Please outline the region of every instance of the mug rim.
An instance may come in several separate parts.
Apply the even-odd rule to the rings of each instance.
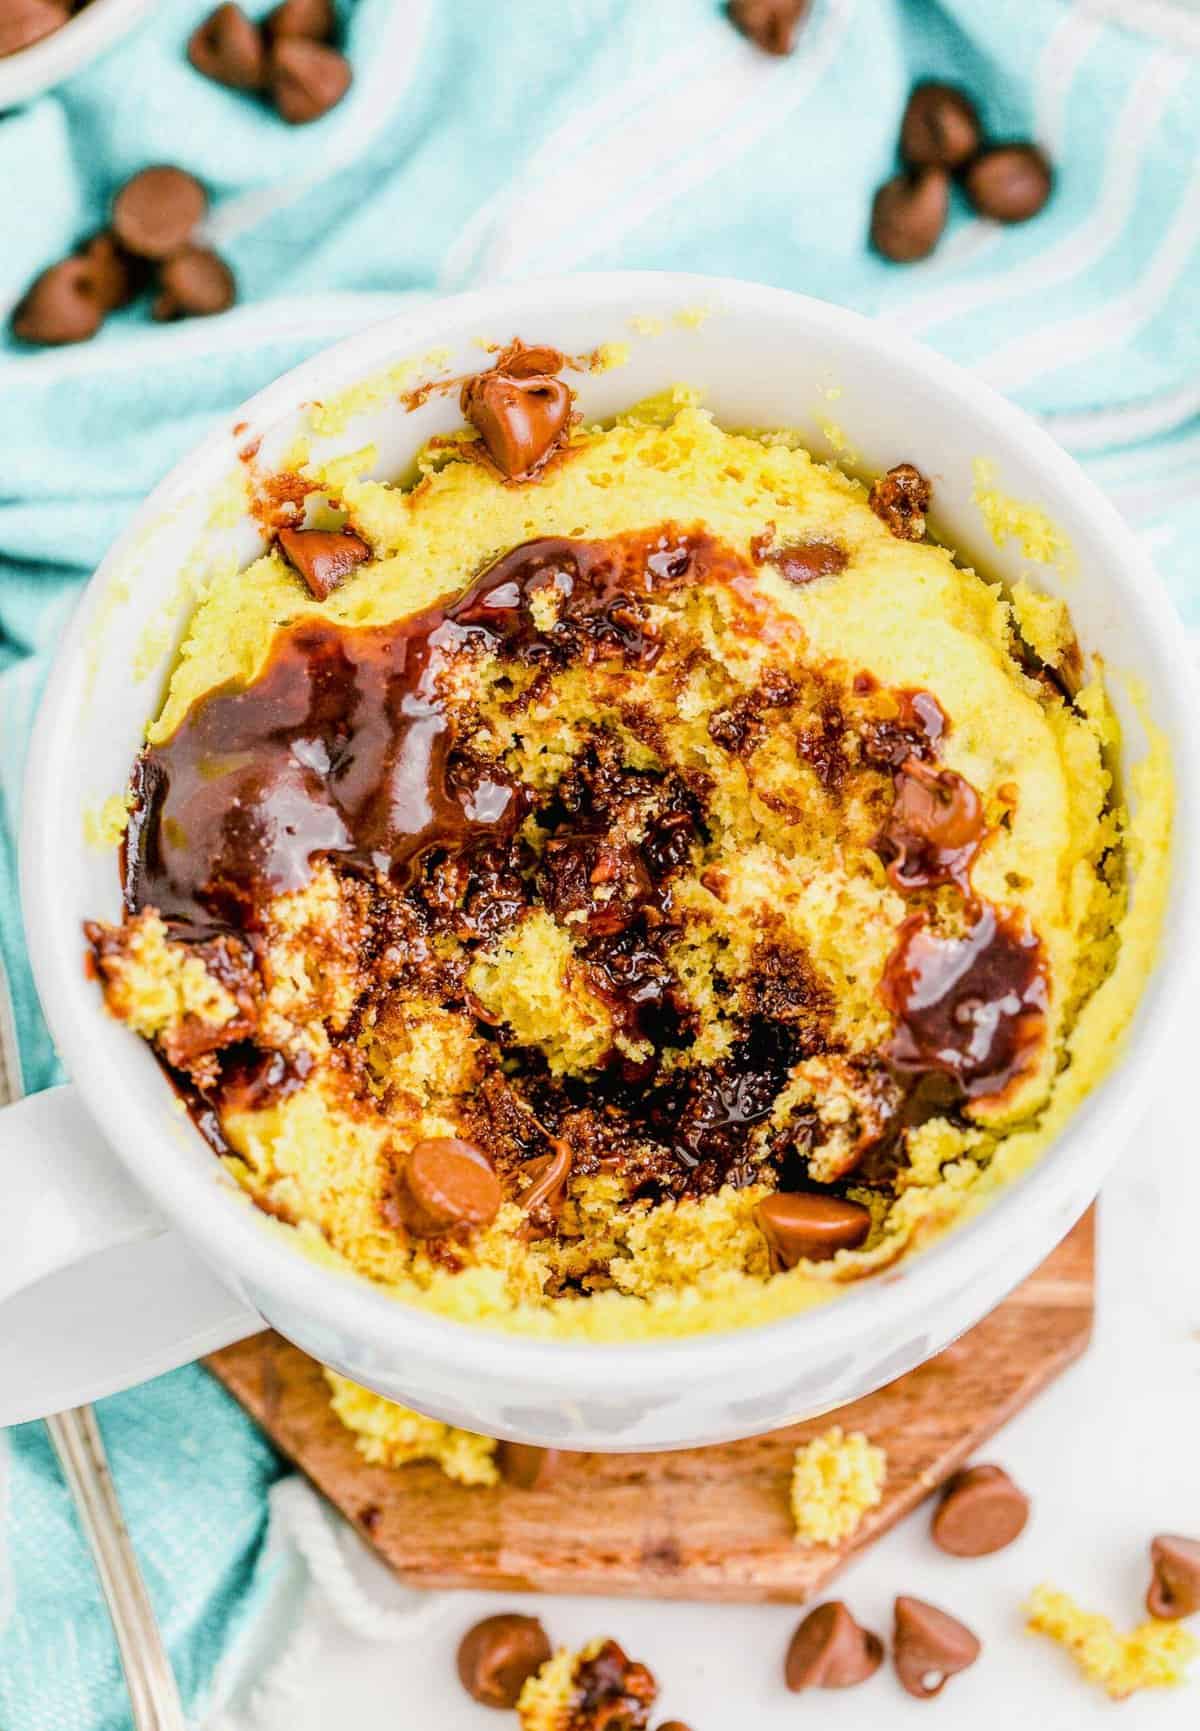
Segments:
[[[1061,446],[1027,414],[955,364],[907,336],[837,304],[765,285],[690,273],[625,271],[543,278],[437,299],[373,324],[320,351],[232,411],[151,492],[93,574],[63,636],[39,704],[27,762],[21,844],[21,900],[31,963],[55,1045],[115,1156],[225,1275],[365,1342],[380,1340],[420,1357],[451,1358],[466,1376],[476,1367],[494,1372],[499,1354],[527,1381],[554,1387],[568,1369],[574,1387],[636,1389],[689,1373],[710,1375],[753,1354],[760,1364],[856,1338],[874,1309],[887,1330],[981,1268],[997,1264],[997,1241],[1020,1240],[1020,1211],[1052,1212],[1074,1191],[1079,1170],[1092,1158],[1091,1134],[1103,1114],[1105,1147],[1114,1154],[1141,1114],[1155,1060],[1155,1034],[1181,1005],[1200,934],[1200,748],[1184,723],[1195,700],[1195,678],[1178,616],[1150,560],[1116,510]],[[54,939],[53,864],[56,764],[67,750],[87,635],[110,574],[169,504],[226,470],[240,443],[304,403],[363,377],[402,347],[436,344],[440,330],[475,319],[536,321],[539,313],[607,302],[617,312],[645,306],[648,296],[686,306],[700,297],[780,321],[790,314],[886,361],[890,370],[915,371],[999,444],[1018,441],[1036,456],[1051,506],[1055,495],[1083,503],[1104,534],[1113,580],[1160,655],[1167,675],[1163,697],[1176,794],[1168,907],[1158,953],[1115,1061],[1030,1169],[1011,1180],[980,1211],[893,1267],[837,1290],[828,1301],[774,1320],[737,1328],[619,1343],[547,1339],[451,1318],[411,1305],[355,1273],[319,1263],[281,1238],[219,1182],[208,1182],[181,1162],[161,1159],[162,1138],[140,1093],[114,1099],[87,1036],[92,1016],[105,1013],[77,966],[73,975]]]

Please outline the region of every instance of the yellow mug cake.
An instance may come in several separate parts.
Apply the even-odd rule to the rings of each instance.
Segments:
[[[549,1337],[631,1338],[766,1321],[832,1294],[932,1238],[1039,1154],[1109,1060],[1150,962],[1154,917],[1127,917],[1129,872],[1164,873],[1170,780],[1160,764],[1139,838],[1111,784],[1116,728],[1096,668],[1085,666],[1065,606],[1022,583],[1007,595],[927,537],[930,481],[907,463],[865,485],[812,458],[790,434],[727,432],[682,389],[593,427],[578,417],[562,354],[515,343],[461,385],[464,430],[426,446],[408,487],[362,478],[372,455],[270,478],[269,552],[204,592],[132,777],[123,850],[124,920],[88,926],[90,955],[110,1010],[153,1044],[200,1126],[245,1192],[308,1250],[442,1315]]]

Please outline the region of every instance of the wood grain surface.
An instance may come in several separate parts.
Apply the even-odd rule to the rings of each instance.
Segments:
[[[571,1455],[548,1489],[463,1488],[426,1463],[393,1470],[367,1465],[331,1408],[320,1367],[276,1334],[263,1334],[211,1356],[207,1366],[262,1425],[273,1441],[350,1520],[403,1580],[422,1586],[492,1588],[724,1601],[803,1601],[826,1584],[853,1551],[868,1545],[912,1508],[1085,1349],[1092,1327],[1094,1223],[1089,1213],[1034,1275],[978,1326],[934,1360],[837,1413],[750,1440],[698,1450],[641,1455]],[[796,1544],[787,1500],[794,1447],[835,1421],[865,1433],[888,1452],[888,1474],[883,1503],[868,1515],[851,1541],[837,1547]]]

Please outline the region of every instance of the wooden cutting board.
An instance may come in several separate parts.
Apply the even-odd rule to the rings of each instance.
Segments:
[[[1085,1349],[1093,1322],[1094,1220],[1089,1213],[1038,1270],[991,1315],[937,1358],[834,1414],[743,1442],[663,1454],[569,1456],[552,1486],[542,1491],[459,1487],[426,1463],[391,1469],[367,1465],[329,1406],[328,1388],[318,1365],[276,1334],[266,1333],[211,1356],[208,1367],[404,1581],[417,1585],[735,1601],[803,1601],[825,1585],[852,1552],[868,1545],[911,1509]],[[835,1547],[796,1544],[787,1503],[794,1448],[833,1422],[864,1431],[888,1452],[888,1473],[883,1500],[850,1541]]]

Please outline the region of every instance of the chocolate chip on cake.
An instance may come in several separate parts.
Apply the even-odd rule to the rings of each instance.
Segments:
[[[1152,1540],[1151,1553],[1153,1576],[1146,1600],[1147,1607],[1152,1617],[1169,1621],[1190,1616],[1200,1611],[1200,1540],[1174,1535],[1159,1535]]]
[[[535,1618],[512,1613],[501,1613],[484,1619],[467,1631],[458,1648],[457,1659],[458,1674],[464,1688],[479,1704],[500,1709],[515,1708],[525,1682],[551,1658],[551,1646],[542,1624]]]
[[[819,1605],[806,1615],[793,1634],[785,1659],[785,1679],[788,1690],[799,1692],[811,1687],[830,1689],[855,1686],[873,1675],[883,1661],[883,1644],[878,1636],[860,1626],[843,1601],[837,1600]]]
[[[133,176],[117,193],[113,207],[112,227],[117,239],[127,251],[141,258],[158,261],[168,258],[186,244],[207,210],[207,196],[203,187],[195,177],[180,168],[163,165],[148,168]]]
[[[825,1194],[775,1192],[763,1199],[755,1209],[756,1222],[767,1241],[773,1266],[778,1269],[791,1269],[802,1259],[825,1260],[843,1249],[854,1249],[863,1242],[870,1230],[871,1216],[868,1209],[848,1200]]]
[[[223,312],[233,305],[236,297],[235,279],[229,267],[217,254],[206,248],[186,246],[163,263],[159,277],[160,291],[152,309],[155,320],[168,320],[191,316],[204,316]]]
[[[564,443],[569,427],[573,399],[569,387],[553,374],[564,358],[554,350],[528,349],[517,342],[500,356],[492,368],[469,377],[462,386],[459,405],[465,418],[477,429],[494,464],[507,479],[517,481],[531,480],[557,448]]]
[[[942,1550],[959,1557],[974,1557],[992,1554],[1012,1543],[1024,1529],[1029,1515],[1029,1499],[1002,1468],[992,1465],[978,1465],[959,1472],[948,1481],[933,1517],[931,1530],[934,1541]]]
[[[36,279],[17,306],[12,317],[12,331],[21,340],[31,344],[57,346],[87,340],[99,329],[107,309],[98,290],[96,274],[84,258],[71,258],[51,266]]]
[[[50,0],[7,0],[0,14],[0,59],[17,54],[39,42],[63,27],[70,19],[70,9],[67,5],[54,3]]]
[[[468,1140],[443,1136],[418,1142],[399,1163],[395,1171],[393,1192],[385,1204],[385,1217],[393,1224],[402,1224],[416,1237],[435,1238],[464,1227],[473,1230],[488,1226],[498,1213],[502,1198],[500,1182],[487,1156]]]
[[[975,158],[965,172],[964,187],[970,202],[981,215],[1003,223],[1021,223],[1038,214],[1049,200],[1053,184],[1053,173],[1047,156],[1035,145],[1028,142],[992,145]]]
[[[934,167],[957,170],[970,160],[979,147],[982,137],[979,115],[969,97],[957,87],[937,82],[926,82],[916,86],[910,95],[901,124],[900,151],[903,161],[911,168]]]
[[[352,69],[347,59],[333,47],[301,35],[285,35],[274,40],[269,61],[269,87],[274,104],[283,119],[293,125],[309,124],[320,119],[343,99],[352,81]]]
[[[370,558],[370,548],[360,537],[347,530],[326,531],[313,529],[282,528],[278,533],[280,548],[289,562],[303,578],[314,597],[323,601],[348,574]]]
[[[255,90],[262,88],[266,80],[267,50],[262,31],[235,3],[219,5],[195,30],[188,44],[188,59],[197,71],[216,82],[234,89]]]
[[[915,1598],[900,1595],[895,1602],[895,1623],[893,1639],[893,1661],[901,1684],[909,1694],[921,1699],[929,1699],[939,1694],[949,1678],[968,1668],[979,1656],[981,1644],[976,1636],[959,1620],[934,1606]]]
[[[901,172],[880,186],[874,198],[870,226],[870,239],[875,250],[892,262],[907,263],[925,258],[933,251],[945,227],[949,208],[949,179],[944,169],[932,166]]]
[[[902,540],[921,541],[925,533],[925,516],[931,501],[931,485],[916,467],[909,463],[902,463],[890,469],[873,483],[869,496],[870,508],[894,536]]]
[[[790,543],[764,551],[761,556],[764,562],[772,564],[788,582],[798,585],[804,585],[821,577],[839,574],[848,565],[848,555],[841,546],[823,539]]]
[[[502,1440],[497,1446],[496,1463],[505,1482],[517,1488],[527,1490],[544,1488],[556,1475],[560,1459],[560,1451]]]
[[[798,26],[810,9],[811,0],[729,0],[727,10],[730,20],[739,31],[763,51],[776,56],[785,56],[792,51]]]
[[[272,41],[284,37],[300,37],[319,42],[332,41],[336,27],[336,19],[332,0],[284,0],[265,17],[264,28]]]

